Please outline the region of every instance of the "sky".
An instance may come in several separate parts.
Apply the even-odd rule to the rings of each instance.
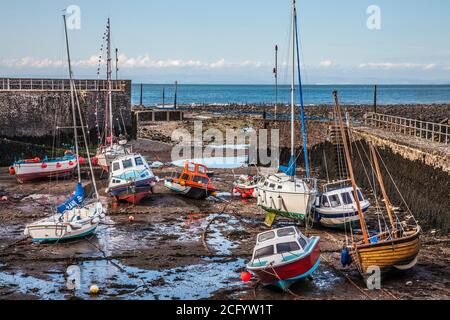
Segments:
[[[1,0],[0,21],[0,77],[66,77],[67,71],[62,13],[68,6],[77,6],[80,10],[79,22],[79,27],[68,31],[75,76],[79,78],[96,78],[100,48],[108,16],[112,23],[112,46],[119,49],[119,77],[145,83],[171,83],[177,80],[181,83],[198,84],[273,84],[274,44],[279,46],[279,78],[281,84],[289,82],[289,65],[291,16],[291,0],[130,0],[126,1],[108,0],[21,0],[11,1]],[[308,84],[450,84],[450,0],[297,0],[301,43],[303,79]],[[378,7],[380,12],[368,11],[372,5]],[[69,11],[70,18],[77,18]],[[101,78],[105,73],[102,66]]]

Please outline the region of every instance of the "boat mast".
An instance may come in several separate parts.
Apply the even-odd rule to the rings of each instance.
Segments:
[[[294,2],[294,8],[295,34],[296,40],[297,60],[298,72],[299,84],[300,106],[301,113],[302,135],[304,154],[306,178],[310,178],[309,165],[309,158],[307,146],[307,141],[306,124],[304,104],[303,97],[302,80],[301,75],[300,50],[299,46],[298,25],[297,10],[295,6],[295,0]]]
[[[278,45],[276,45],[275,48],[275,66],[274,70],[275,84],[275,111],[274,120],[277,120],[278,108]]]
[[[114,135],[113,130],[114,126],[113,121],[112,100],[112,69],[111,48],[111,31],[110,18],[108,18],[107,27],[107,75],[108,89],[109,111],[110,134],[111,143],[110,141],[110,144],[112,148],[113,146],[113,137]]]
[[[295,8],[296,4],[296,0],[293,0],[292,11],[292,68],[291,91],[291,158],[288,166],[294,165],[295,159],[296,159],[295,154],[295,44],[295,14],[296,10]],[[295,169],[289,168],[289,170],[293,170],[294,174],[294,177],[292,177],[294,180],[295,174]]]
[[[354,194],[354,198],[356,203],[362,231],[364,239],[365,244],[369,244],[368,234],[367,233],[365,220],[361,209],[361,205],[359,200],[359,196],[357,191],[357,187],[353,170],[352,162],[351,161],[350,154],[345,131],[341,112],[339,102],[337,91],[334,91],[333,94],[335,101],[336,107],[336,111],[338,118],[341,133],[348,167],[350,177],[352,184]]]
[[[395,222],[393,217],[389,199],[386,192],[384,182],[381,173],[376,151],[374,146],[371,142],[370,144],[370,148],[373,156],[373,160],[376,170],[378,178],[379,183],[383,194],[387,211],[390,221],[392,228],[394,239],[396,236],[396,229]]]
[[[79,160],[79,148],[78,144],[77,125],[75,107],[75,92],[72,69],[71,62],[70,50],[68,36],[66,17],[65,13],[63,16],[65,35],[67,55],[69,72],[70,88],[71,101],[72,111],[72,115],[74,128],[75,150],[76,154],[78,158],[77,160],[78,164],[77,166],[78,174],[78,182],[81,183],[81,170]]]

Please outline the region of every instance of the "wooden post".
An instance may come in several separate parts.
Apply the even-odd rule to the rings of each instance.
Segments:
[[[178,83],[179,82],[175,81],[175,85],[174,96],[174,109],[177,109],[177,91]]]
[[[354,193],[354,196],[360,221],[361,228],[363,235],[365,244],[369,244],[369,241],[366,226],[365,220],[361,209],[361,205],[359,200],[359,196],[357,191],[357,187],[353,170],[352,161],[351,163],[350,153],[348,145],[344,126],[338,98],[337,91],[334,91],[333,94],[335,99],[336,107],[337,114],[340,128],[345,152],[348,169]]]
[[[377,113],[377,85],[374,85],[374,113]]]
[[[140,89],[140,106],[143,106],[143,85],[141,82]]]
[[[396,237],[396,228],[394,219],[392,213],[390,202],[386,192],[384,183],[379,165],[377,154],[375,148],[372,143],[370,143],[370,147],[372,152],[374,164],[376,169],[377,174],[379,183],[382,191],[385,202],[385,204],[389,218],[392,228],[394,234],[393,235],[395,239]]]

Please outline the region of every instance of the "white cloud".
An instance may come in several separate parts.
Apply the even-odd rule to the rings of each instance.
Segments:
[[[328,68],[331,67],[336,66],[336,63],[332,62],[334,61],[329,60],[325,60],[320,62],[320,66],[324,68]]]
[[[361,69],[381,69],[385,70],[400,69],[417,69],[430,70],[435,68],[436,64],[431,63],[431,64],[406,63],[391,63],[387,62],[377,63],[369,62],[371,63],[364,63],[359,65],[360,70]]]

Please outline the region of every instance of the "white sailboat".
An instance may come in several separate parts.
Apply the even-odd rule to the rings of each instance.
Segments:
[[[86,147],[87,155],[92,181],[93,191],[95,196],[92,200],[87,199],[84,189],[81,182],[81,169],[78,165],[78,181],[74,195],[64,203],[54,209],[55,213],[51,216],[26,226],[24,234],[31,237],[34,241],[49,242],[69,240],[87,236],[94,233],[100,222],[105,216],[105,211],[99,197],[90,155],[88,145],[85,129],[77,92],[75,87],[71,65],[68,35],[67,32],[66,15],[63,15],[64,22],[69,70],[71,94],[71,101],[74,130],[74,134],[76,154],[78,155],[79,151],[76,116],[77,112],[80,120],[83,133],[84,143]]]
[[[105,123],[105,143],[98,148],[96,157],[95,158],[98,165],[102,168],[104,172],[110,172],[110,168],[113,161],[120,157],[127,155],[131,151],[126,146],[128,141],[124,138],[119,139],[115,137],[114,133],[113,110],[112,87],[112,70],[111,47],[111,28],[110,19],[108,19],[107,26],[107,31],[106,35],[107,39],[107,73],[108,95],[106,102]]]
[[[291,101],[291,157],[287,168],[280,168],[281,173],[272,174],[262,177],[258,184],[254,195],[258,200],[258,205],[267,212],[266,219],[266,225],[271,226],[278,215],[298,220],[304,220],[310,214],[317,190],[317,180],[309,177],[309,163],[307,145],[303,99],[300,69],[299,48],[297,29],[297,18],[296,1],[293,0],[292,7],[292,41],[293,45],[292,58]],[[297,52],[297,58],[302,125],[303,140],[306,168],[306,178],[301,178],[296,177],[296,166],[297,158],[295,152],[295,76],[296,54]]]

